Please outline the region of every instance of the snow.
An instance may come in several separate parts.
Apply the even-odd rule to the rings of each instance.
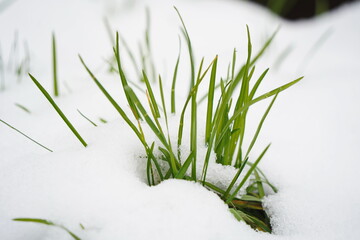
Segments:
[[[359,100],[360,83],[357,71],[360,67],[360,30],[356,25],[360,19],[360,3],[355,3],[314,19],[292,23],[281,20],[264,9],[247,2],[224,0],[143,1],[48,0],[17,1],[0,14],[0,40],[2,55],[6,62],[16,30],[20,40],[27,40],[31,53],[31,72],[47,89],[51,89],[51,31],[56,33],[59,57],[59,79],[71,87],[71,91],[60,85],[61,96],[56,101],[90,145],[85,149],[74,137],[27,76],[18,84],[14,75],[7,73],[5,91],[0,92],[0,117],[55,151],[50,153],[29,141],[4,125],[0,125],[0,237],[6,240],[29,239],[70,240],[65,231],[35,224],[12,222],[13,217],[45,218],[63,224],[84,239],[96,240],[119,239],[286,239],[359,239],[360,207],[359,174],[360,111],[356,104]],[[218,53],[221,70],[224,74],[233,49],[237,48],[241,61],[246,51],[245,23],[249,25],[255,51],[280,24],[281,28],[272,47],[257,66],[256,76],[269,66],[271,70],[262,92],[303,75],[305,79],[296,86],[280,95],[265,125],[253,155],[257,156],[268,143],[273,144],[260,165],[270,180],[279,188],[279,192],[268,196],[264,202],[272,219],[274,234],[259,233],[235,219],[216,195],[197,184],[183,181],[169,180],[154,187],[147,187],[145,179],[145,163],[140,157],[144,151],[135,136],[91,81],[78,60],[79,52],[118,102],[125,103],[118,78],[108,75],[103,60],[113,52],[102,20],[105,14],[113,28],[119,30],[133,48],[143,36],[146,4],[150,8],[152,17],[152,41],[158,69],[170,78],[178,51],[179,21],[171,5],[176,5],[182,14],[191,35],[198,62],[203,54],[208,62]],[[213,182],[228,181],[234,170],[213,164],[209,175]],[[281,53],[290,45],[293,49],[279,66],[272,68]],[[79,115],[77,108],[100,126],[95,128]],[[188,86],[179,82],[178,98],[183,99]],[[30,115],[15,106],[14,102],[22,104],[32,111]],[[251,117],[256,120],[264,106],[259,104]],[[327,36],[315,51],[310,52],[322,36]],[[186,70],[187,56],[183,50],[182,65]],[[99,123],[99,116],[108,120],[107,124]],[[170,124],[177,123],[177,117],[172,117]],[[170,135],[175,136],[177,130],[173,127]],[[187,78],[189,72],[184,72],[179,76]],[[79,223],[85,226],[86,230],[81,230]],[[200,148],[200,156],[205,150]]]

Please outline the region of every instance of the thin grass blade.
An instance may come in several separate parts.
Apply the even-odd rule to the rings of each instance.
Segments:
[[[77,108],[78,113],[89,122],[94,126],[97,127],[97,124],[96,124],[87,117],[78,109]]]
[[[187,30],[186,26],[178,9],[174,6],[174,8],[176,11],[182,24],[182,32],[186,40],[186,41],[188,48],[191,69],[190,88],[189,93],[195,84],[195,62],[194,57],[191,40]]]
[[[277,93],[271,102],[269,106],[262,117],[262,118],[253,137],[250,144],[248,149],[244,158],[247,158],[249,155],[253,147],[254,146],[258,136],[262,128],[264,122],[274,103],[277,98],[278,94]]]
[[[183,164],[179,170],[179,171],[175,177],[175,178],[179,179],[183,179],[183,178],[185,175],[189,167],[192,162],[193,159],[192,159],[194,156],[194,152],[191,152],[190,154]]]
[[[233,193],[227,198],[226,203],[228,203],[234,199],[242,187],[253,172],[258,164],[261,160],[269,148],[270,146],[270,144],[269,144],[260,155],[258,158],[252,165],[246,174],[242,179],[242,180]]]
[[[206,123],[206,127],[205,142],[208,143],[209,141],[210,136],[212,128],[213,109],[213,105],[215,88],[215,84],[217,67],[217,56],[212,67],[210,78],[208,93],[208,101],[207,110]]]
[[[16,128],[12,126],[6,122],[0,119],[0,123],[1,122],[12,129],[19,133],[33,142],[38,145],[50,152],[54,152],[52,150],[46,147],[35,140],[31,138],[24,133],[19,130]]]
[[[12,220],[14,221],[23,222],[29,222],[41,224],[45,225],[52,226],[60,228],[64,230],[75,240],[81,240],[81,239],[68,229],[65,227],[61,225],[56,224],[50,221],[44,219],[28,218],[16,218]]]
[[[21,104],[17,103],[14,104],[14,105],[24,111],[29,114],[31,114],[31,112],[28,108]]]
[[[57,57],[56,42],[55,33],[52,33],[52,54],[53,72],[53,84],[54,96],[57,97],[59,96],[58,82],[57,65]]]
[[[71,123],[61,110],[57,105],[50,95],[35,78],[30,74],[29,75],[30,77],[35,84],[43,94],[53,107],[54,109],[59,115],[72,132],[81,143],[85,148],[88,145]]]
[[[173,75],[171,91],[171,113],[175,114],[176,110],[175,93],[176,82],[177,78],[178,68],[180,60],[181,50],[181,41],[179,36],[179,52],[175,66]]]

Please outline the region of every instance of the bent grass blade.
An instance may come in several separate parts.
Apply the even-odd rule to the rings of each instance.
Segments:
[[[31,218],[16,218],[12,220],[14,221],[21,222],[28,222],[41,224],[51,226],[57,227],[64,230],[65,231],[75,240],[81,240],[81,238],[80,238],[68,229],[62,225],[57,224],[52,222],[48,220],[43,219]]]

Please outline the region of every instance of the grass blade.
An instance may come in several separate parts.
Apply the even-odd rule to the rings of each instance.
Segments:
[[[57,67],[57,57],[56,44],[55,33],[52,33],[52,54],[53,72],[53,84],[54,96],[57,97],[59,96],[58,84]]]
[[[264,122],[274,103],[278,95],[277,93],[271,102],[269,106],[265,112],[261,120],[253,137],[248,149],[244,158],[246,159],[249,155],[255,143],[260,132]]]
[[[81,110],[77,109],[78,113],[89,122],[94,126],[97,127],[97,125],[87,117],[81,112],[79,111]]]
[[[241,188],[245,183],[255,169],[258,164],[261,160],[269,148],[270,146],[270,144],[269,144],[260,155],[258,158],[252,165],[246,174],[242,179],[242,180],[233,193],[227,198],[226,203],[228,203],[234,199],[238,193]]]
[[[194,152],[191,152],[190,154],[183,164],[179,170],[179,171],[175,177],[175,178],[179,179],[183,179],[183,178],[185,175],[191,163],[194,156]]]
[[[65,123],[85,148],[87,145],[87,144],[74,127],[61,110],[57,105],[50,95],[35,78],[30,74],[29,75],[30,77],[35,84],[43,94],[53,107],[55,110],[63,120]]]
[[[258,79],[254,85],[249,95],[249,99],[252,100],[258,88],[265,77],[269,70],[269,69],[270,68],[266,69]]]
[[[242,172],[244,168],[245,167],[248,160],[248,159],[247,157],[239,169],[229,185],[223,196],[224,200],[225,198],[226,200],[227,196],[235,184],[237,180]]]
[[[113,46],[115,45],[115,41],[113,35],[113,31],[109,21],[107,17],[104,17],[103,19],[105,27],[106,30],[109,38],[112,45]]]
[[[150,11],[148,7],[146,9],[145,15],[146,13],[146,20],[145,39],[145,43],[147,51],[147,59],[149,63],[151,72],[151,76],[154,83],[156,80],[156,73],[154,61],[152,55],[150,38],[151,28],[151,20]]]
[[[218,58],[216,56],[214,63],[212,67],[210,78],[208,93],[208,101],[207,110],[206,123],[206,127],[205,142],[208,143],[209,141],[211,131],[212,127],[213,107],[214,96],[215,86],[216,75],[217,67],[217,60]]]
[[[148,158],[147,163],[147,178],[149,186],[155,185],[155,183],[153,171],[151,161],[151,155],[149,154],[147,154]],[[156,143],[153,142],[149,150],[152,154],[154,148],[154,144]]]
[[[143,78],[145,82],[149,96],[149,98],[151,105],[149,106],[152,106],[154,111],[154,118],[158,118],[160,117],[160,113],[157,102],[156,101],[153,91],[151,87],[151,85],[145,72],[144,70],[143,72]]]
[[[125,87],[129,85],[128,84],[126,77],[121,65],[119,45],[119,35],[117,31],[116,36],[116,45],[114,49],[114,52],[118,68],[118,70],[122,85],[123,85],[125,95],[127,99],[129,105],[133,112],[136,119],[137,119],[140,117],[137,109],[133,102],[131,100],[127,93],[126,94]]]
[[[194,93],[198,91],[197,90],[199,86],[202,81],[213,64],[215,60],[215,58],[209,65],[207,68],[196,83],[190,92],[185,102],[181,113],[179,126],[178,131],[178,147],[180,146],[182,142],[182,138],[184,122],[185,112],[190,101],[191,100]]]
[[[233,53],[233,57],[231,67],[231,80],[233,80],[235,76],[235,72],[236,58],[236,50],[234,47]]]
[[[192,95],[191,102],[191,113],[190,134],[190,151],[194,154],[192,163],[192,167],[191,176],[194,181],[196,181],[196,171],[197,151],[197,88],[196,88]],[[200,64],[197,80],[197,82],[199,82],[203,64],[204,60],[204,58],[203,58]]]
[[[64,230],[75,240],[81,240],[81,239],[68,229],[65,227],[61,225],[56,224],[50,221],[42,219],[30,218],[16,218],[12,220],[14,221],[21,222],[29,222],[41,224],[45,225],[52,226],[60,228]]]
[[[144,119],[150,128],[161,142],[166,148],[170,153],[170,155],[173,155],[171,147],[167,141],[166,138],[163,133],[152,120],[139,100],[136,95],[133,91],[128,85],[124,88],[131,100],[137,107],[141,113],[143,115]],[[177,173],[177,164],[174,157],[172,156],[170,158],[170,164],[174,177]]]
[[[238,221],[244,221],[244,220],[240,214],[239,215],[239,211],[233,208],[230,208],[229,210],[235,217]]]
[[[141,78],[141,72],[138,68],[139,65],[138,64],[131,49],[130,48],[125,39],[119,36],[119,39],[124,47],[129,57],[134,69],[136,72],[139,78],[140,80]]]
[[[12,129],[19,133],[30,140],[36,144],[49,151],[49,152],[53,152],[52,150],[48,148],[36,141],[25,134],[16,128],[12,126],[6,122],[0,119],[0,123],[1,122]]]
[[[186,26],[178,9],[174,6],[174,8],[176,11],[179,17],[182,24],[182,32],[186,40],[186,41],[188,48],[189,55],[190,61],[191,73],[190,84],[190,88],[189,93],[195,84],[195,62],[194,57],[191,40],[187,30]]]
[[[259,192],[259,198],[262,199],[265,195],[265,193],[261,179],[257,170],[255,168],[254,172],[255,180],[257,184],[258,194]]]
[[[29,222],[38,223],[46,225],[56,226],[55,225],[53,222],[46,220],[42,219],[28,218],[17,218],[13,219],[13,221],[24,222]]]
[[[250,64],[250,66],[254,65],[257,61],[264,53],[270,45],[280,29],[280,27],[278,27],[270,37],[265,43],[258,53],[257,53],[253,59]]]
[[[79,54],[79,58],[81,62],[92,79],[102,92],[105,96],[118,112],[120,115],[130,127],[137,136],[143,145],[145,149],[148,156],[149,157],[153,160],[156,167],[160,177],[162,181],[163,179],[163,175],[162,177],[161,169],[155,157],[153,156],[152,151],[147,144],[143,133],[140,128],[140,132],[122,109],[112,97],[93,74],[87,66]],[[126,88],[132,89],[130,87],[126,86]],[[127,93],[126,89],[124,89]],[[139,121],[139,119],[136,120]],[[140,123],[139,126],[140,127]]]
[[[181,41],[179,37],[179,52],[175,66],[173,76],[171,91],[171,113],[175,114],[176,110],[175,97],[175,89],[177,77],[178,68],[180,60],[181,50]]]
[[[29,114],[31,114],[31,111],[29,109],[22,105],[18,103],[15,103],[15,106],[19,108]]]
[[[227,129],[232,123],[243,111],[247,109],[252,105],[262,100],[277,94],[283,91],[300,81],[303,77],[301,77],[297,79],[284,85],[266,93],[250,101],[241,108],[237,110],[234,114],[228,121],[225,126],[227,127],[222,131],[218,140],[216,144],[217,147],[218,145],[225,134]]]

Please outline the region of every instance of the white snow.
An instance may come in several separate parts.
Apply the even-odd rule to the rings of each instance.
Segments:
[[[7,63],[15,31],[19,34],[20,43],[27,40],[31,53],[31,72],[47,89],[51,90],[51,32],[55,32],[58,46],[60,90],[61,96],[56,101],[90,145],[84,149],[27,76],[18,84],[13,74],[6,73],[6,89],[0,92],[0,118],[15,126],[54,151],[50,153],[21,136],[3,124],[0,124],[0,239],[8,240],[29,239],[70,240],[65,231],[36,224],[12,222],[13,218],[21,217],[44,218],[63,224],[85,240],[130,239],[304,239],[360,239],[360,207],[359,173],[360,109],[356,106],[360,99],[360,82],[358,71],[360,64],[360,4],[354,3],[314,19],[292,23],[279,19],[266,10],[248,2],[226,0],[170,1],[153,0],[123,1],[18,0],[0,14],[0,43],[2,55]],[[280,95],[266,122],[253,156],[257,156],[268,143],[273,143],[261,165],[267,176],[279,189],[279,193],[268,196],[265,201],[274,229],[274,234],[259,233],[234,218],[217,195],[192,182],[170,180],[153,187],[147,187],[145,173],[146,163],[139,157],[143,150],[136,137],[92,82],[78,60],[79,52],[106,87],[126,109],[119,78],[108,74],[103,59],[112,55],[111,45],[102,18],[107,17],[113,28],[119,30],[131,46],[136,48],[143,36],[145,25],[145,6],[149,6],[152,18],[151,35],[158,69],[163,73],[167,89],[178,52],[179,19],[171,5],[176,5],[182,14],[192,39],[198,63],[203,55],[208,63],[218,53],[221,72],[225,74],[233,49],[237,48],[239,61],[244,61],[246,52],[245,23],[250,27],[255,52],[272,32],[280,25],[281,29],[269,51],[257,65],[256,76],[268,67],[272,68],[262,88],[263,92],[303,75],[306,79]],[[229,181],[234,169],[214,165],[209,174],[213,182]],[[188,70],[180,73],[178,84],[178,96],[182,101],[188,88]],[[293,49],[283,63],[273,67],[279,56],[289,45]],[[260,104],[254,111],[250,125],[255,126],[264,104]],[[77,113],[77,108],[100,126],[95,128]],[[181,68],[186,69],[187,58],[184,41]],[[30,109],[32,113],[27,114],[13,104],[18,102]],[[175,137],[177,117],[172,117],[171,135]],[[328,37],[313,51],[321,36]],[[109,120],[107,124],[100,123],[99,117]],[[71,91],[65,89],[64,82],[70,87]],[[79,223],[85,226],[86,230],[81,230]],[[199,142],[204,138],[199,133]]]

